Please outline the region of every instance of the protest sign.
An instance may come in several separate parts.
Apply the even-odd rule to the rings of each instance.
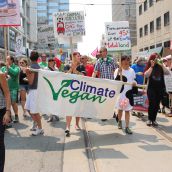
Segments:
[[[130,50],[131,48],[130,31],[129,26],[129,22],[127,21],[120,21],[116,22],[113,22],[105,23],[106,39],[106,46],[109,52],[110,51],[119,51]]]
[[[84,12],[82,11],[76,11],[72,12],[58,12],[53,14],[54,32],[56,38],[61,37],[70,37],[81,36],[85,35],[85,29]]]
[[[54,31],[53,26],[47,25],[41,25],[43,26],[39,26],[38,29],[38,42],[41,44],[54,44],[55,42]]]
[[[19,1],[20,0],[14,0],[10,1],[6,0],[1,0],[0,3],[0,26],[20,26],[20,20],[21,22],[20,16]]]
[[[169,75],[164,75],[165,83],[167,93],[168,92],[172,92],[172,73],[171,71]]]
[[[140,111],[146,111],[147,112],[148,111],[148,107],[149,103],[146,91],[143,91],[139,90],[137,95],[136,93],[134,96],[134,105],[133,110]]]
[[[122,82],[118,81],[103,79],[94,78],[86,77],[81,75],[69,74],[59,72],[55,72],[43,70],[39,70],[38,86],[37,103],[37,111],[41,113],[52,114],[56,114],[60,116],[75,116],[95,118],[105,119],[112,118],[114,111],[115,104],[122,86]]]
[[[23,51],[23,39],[22,35],[20,35],[16,37],[16,41],[15,50],[15,55],[17,56],[21,56]]]

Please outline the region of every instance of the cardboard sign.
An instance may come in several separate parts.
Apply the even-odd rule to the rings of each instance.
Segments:
[[[55,42],[54,31],[53,26],[45,25],[41,25],[43,26],[38,27],[38,42],[41,44],[54,44]]]
[[[130,50],[131,48],[130,31],[129,26],[129,22],[127,21],[118,21],[120,22],[115,22],[105,23],[106,39],[106,46],[109,52],[110,51],[119,51]]]
[[[75,12],[58,12],[53,14],[54,32],[56,38],[61,37],[72,37],[85,35],[85,27],[84,12],[82,11],[77,11]]]
[[[16,51],[15,55],[17,56],[21,56],[23,52],[23,37],[24,36],[20,35],[16,37],[16,40],[15,53]]]
[[[172,72],[170,72],[170,75],[164,75],[164,77],[166,89],[167,92],[172,92]]]
[[[14,0],[10,1],[6,0],[1,0],[0,3],[0,26],[20,26],[20,20],[21,22],[20,16],[19,1],[20,0]]]
[[[134,105],[133,110],[140,111],[146,111],[147,113],[148,109],[148,104],[149,106],[147,94],[145,91],[139,91],[138,94],[134,95]]]

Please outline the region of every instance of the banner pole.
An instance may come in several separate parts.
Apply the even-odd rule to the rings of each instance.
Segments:
[[[7,27],[4,27],[4,62],[8,54],[7,41]]]
[[[72,61],[73,63],[73,41],[71,36],[70,39],[70,47],[71,53]]]
[[[120,52],[120,56],[119,67],[121,69],[120,76],[120,81],[122,81],[122,67],[121,62],[122,56],[122,52]]]

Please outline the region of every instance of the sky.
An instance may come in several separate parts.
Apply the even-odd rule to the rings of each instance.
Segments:
[[[85,22],[86,34],[87,35],[83,36],[82,42],[78,43],[78,50],[81,54],[90,55],[92,51],[96,49],[97,47],[100,48],[100,41],[103,33],[104,35],[105,31],[105,22],[111,22],[112,20],[112,9],[111,5],[82,5],[85,4],[111,4],[111,0],[69,0],[70,4],[70,11],[84,11],[85,15]],[[75,3],[79,3],[80,4],[75,4]]]

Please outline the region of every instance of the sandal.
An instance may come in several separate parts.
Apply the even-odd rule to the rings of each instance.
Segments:
[[[169,117],[172,117],[172,114],[168,114],[165,116]]]
[[[132,114],[132,116],[137,116],[136,112],[133,111]]]
[[[66,137],[70,137],[70,132],[68,129],[66,131],[65,129]]]

